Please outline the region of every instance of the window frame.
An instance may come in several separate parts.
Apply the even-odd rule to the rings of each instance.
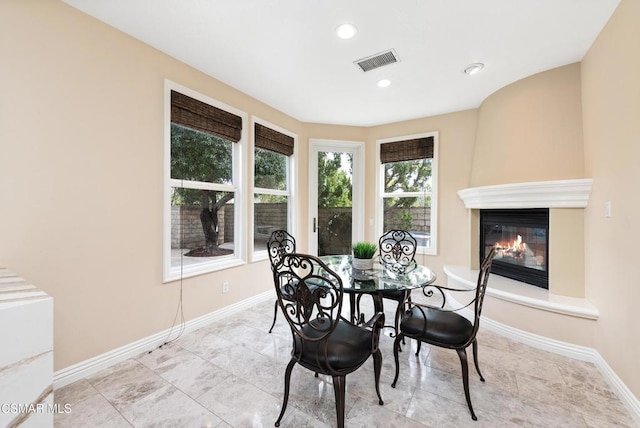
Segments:
[[[251,144],[249,149],[251,162],[250,160],[249,177],[250,189],[249,193],[251,202],[249,224],[250,224],[248,236],[251,258],[252,262],[265,260],[269,259],[267,249],[256,251],[254,237],[255,205],[254,196],[256,193],[260,194],[282,196],[287,196],[287,230],[291,235],[296,236],[296,228],[295,215],[296,211],[295,194],[295,168],[297,164],[298,150],[298,136],[297,134],[256,116],[251,116],[250,128],[252,132]],[[256,187],[255,184],[255,125],[256,123],[293,138],[294,142],[294,153],[287,157],[286,176],[286,183],[287,190],[280,190]]]
[[[246,234],[243,226],[247,220],[243,209],[245,205],[244,184],[242,179],[244,174],[243,168],[246,163],[247,116],[245,112],[165,78],[164,91],[164,133],[163,164],[163,284],[186,278],[209,273],[241,265],[246,263]],[[181,179],[171,179],[171,94],[172,90],[241,117],[243,126],[240,141],[232,143],[232,185],[225,184],[198,182],[190,182],[184,183]],[[197,188],[234,192],[234,254],[186,266],[181,262],[178,268],[172,267],[171,242],[171,191],[172,187]]]
[[[414,197],[431,196],[431,223],[430,227],[431,247],[418,246],[417,254],[434,255],[438,254],[438,161],[439,132],[435,131],[422,133],[375,140],[376,142],[376,199],[377,205],[375,222],[376,226],[377,236],[381,236],[384,232],[384,198],[389,197],[398,197],[399,192],[391,193],[384,192],[384,172],[385,164],[381,163],[380,151],[382,144],[431,137],[433,137],[432,178],[431,176],[432,190],[430,194],[422,192],[409,192],[400,194],[406,197]]]

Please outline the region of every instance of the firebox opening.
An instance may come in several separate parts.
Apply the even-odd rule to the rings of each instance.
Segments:
[[[480,261],[493,246],[497,249],[492,266],[492,273],[503,276],[543,288],[548,290],[548,251],[549,209],[492,209],[494,210],[480,210]]]

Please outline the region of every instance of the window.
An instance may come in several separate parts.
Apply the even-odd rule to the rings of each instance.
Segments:
[[[420,253],[436,254],[437,212],[436,208],[437,170],[437,133],[427,133],[378,141],[378,151],[380,162],[378,186],[380,208],[378,224],[382,226],[381,234],[392,229],[401,229],[410,231],[417,239]]]
[[[274,130],[275,126],[256,122],[254,126],[254,179],[253,202],[253,250],[255,259],[266,258],[266,243],[272,231],[280,229],[286,230],[293,234],[292,227],[292,214],[293,206],[291,198],[292,194],[291,179],[295,137],[283,131]]]
[[[165,144],[165,222],[164,280],[168,281],[182,277],[200,274],[239,264],[242,260],[242,233],[240,226],[242,222],[240,172],[241,143],[244,139],[242,127],[243,117],[238,114],[230,112],[231,108],[194,92],[167,82],[167,129],[168,138]]]

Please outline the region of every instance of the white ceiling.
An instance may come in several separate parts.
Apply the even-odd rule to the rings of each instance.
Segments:
[[[369,126],[475,108],[490,94],[510,83],[539,72],[581,60],[617,6],[620,0],[174,0],[63,0],[69,4],[249,95],[301,121],[362,126]],[[400,62],[363,73],[354,61],[392,48],[399,54]],[[354,23],[359,31],[353,39],[343,40],[336,37],[335,28],[344,21]],[[461,71],[472,62],[484,62],[485,69],[472,77]],[[387,88],[376,87],[376,81],[389,78],[393,83]]]

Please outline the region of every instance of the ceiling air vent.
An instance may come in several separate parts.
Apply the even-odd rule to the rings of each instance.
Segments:
[[[399,62],[400,60],[395,50],[391,49],[390,50],[383,52],[358,60],[354,62],[362,71],[367,72],[380,67],[391,64]]]

